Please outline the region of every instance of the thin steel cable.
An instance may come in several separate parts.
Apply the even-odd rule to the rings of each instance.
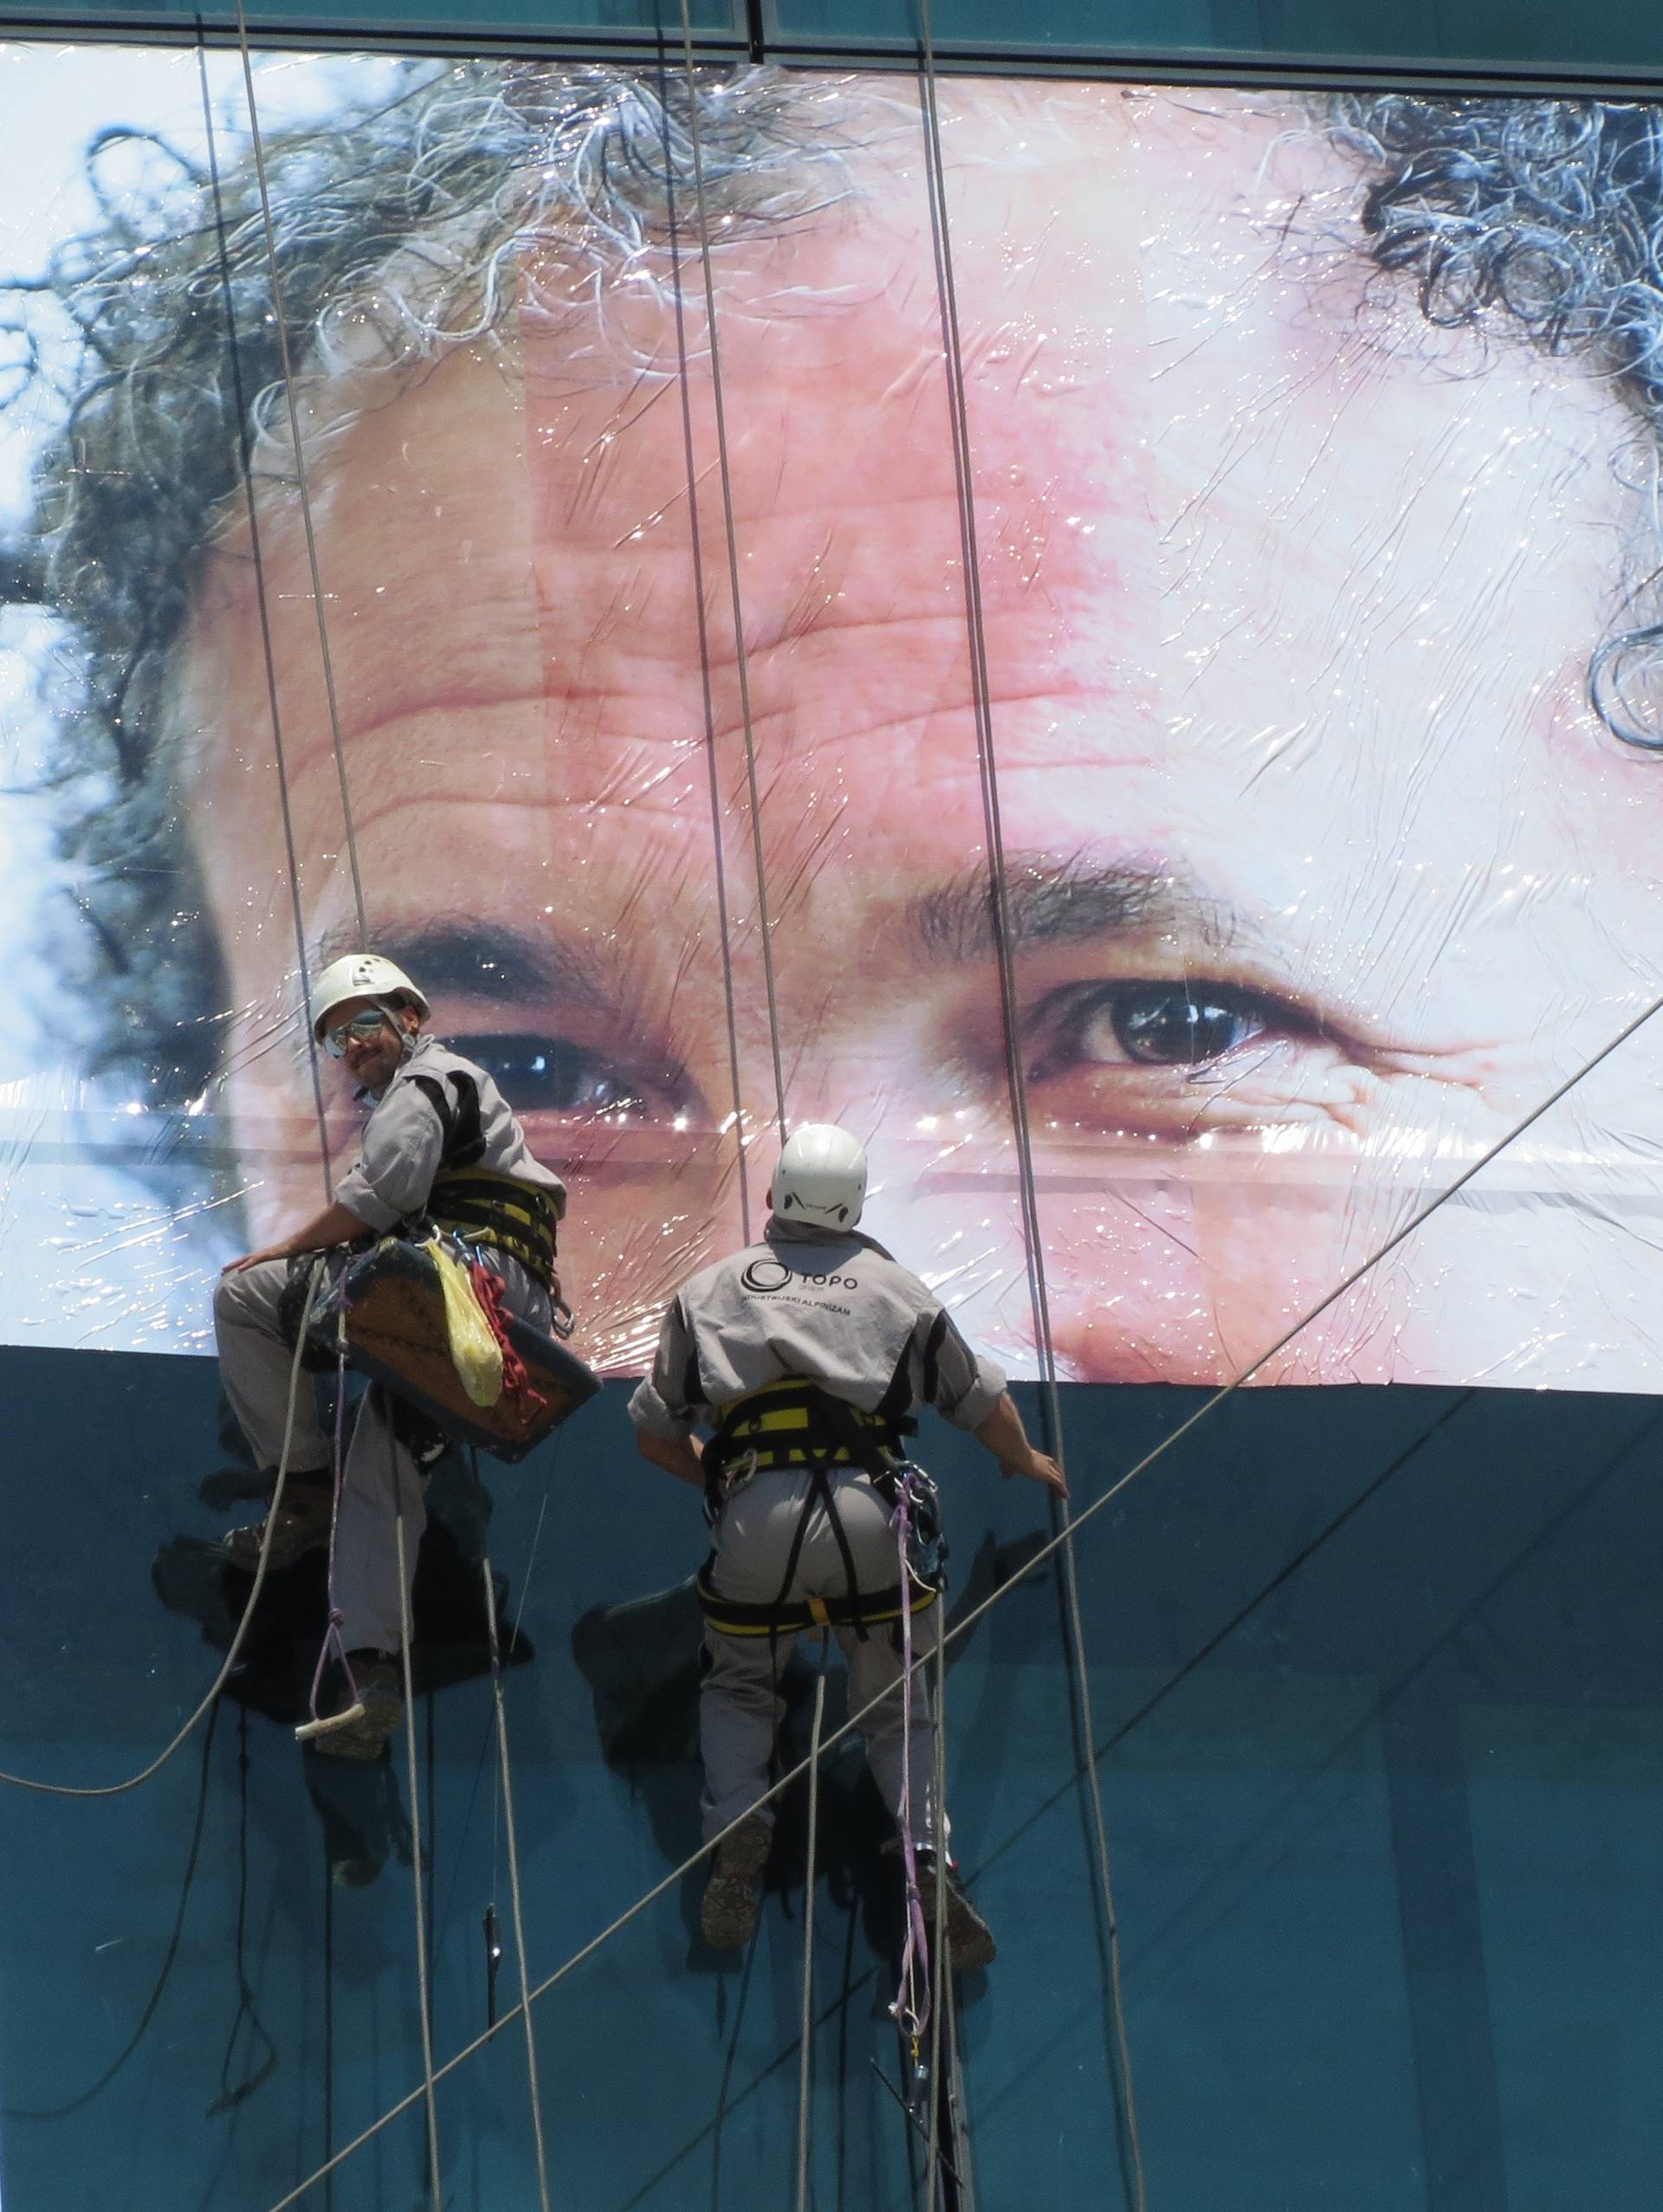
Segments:
[[[672,299],[676,342],[684,460],[687,479],[693,592],[699,656],[709,798],[711,813],[715,896],[728,1047],[728,1065],[743,1241],[751,1243],[750,1190],[738,1036],[713,687],[711,675],[696,447],[694,437],[685,308],[681,280],[681,230],[673,189],[669,197],[670,246],[672,266]],[[666,144],[664,175],[674,174]],[[663,103],[667,139],[670,110]]]
[[[1310,1325],[1334,1305],[1650,1020],[1663,1010],[1661,993],[1466,1169],[1234,1377],[1220,1387],[1071,1520],[1071,1527],[1048,1538],[1026,1563],[1023,1575],[994,1590],[942,1633],[942,1646],[967,1634],[1087,1524],[1282,1353]],[[521,2003],[534,2003],[566,1978],[662,1896],[677,1885],[754,1812],[771,1802],[806,1773],[806,1759],[781,1776],[720,1833],[710,1838],[532,1989]],[[283,2212],[422,2097],[420,2086],[398,2101],[269,2210]],[[440,2081],[482,2048],[516,2015],[518,2006],[437,2067],[434,2079]],[[878,1693],[851,1716],[821,1743],[822,1756],[851,1736],[893,1691]]]
[[[709,349],[713,401],[721,488],[737,679],[744,747],[763,968],[767,1006],[777,1127],[782,1142],[786,1134],[783,1068],[761,825],[761,812],[748,681],[747,660],[717,325],[715,292],[705,196],[689,0],[682,0],[684,63],[688,95],[689,139],[698,215],[698,231]]]
[[[117,1783],[94,1787],[72,1787],[0,1770],[0,1782],[42,1795],[82,1799],[108,1798],[127,1793],[146,1782],[170,1761],[213,1707],[238,1663],[266,1578],[269,1555],[288,1475],[307,1330],[320,1276],[321,1260],[313,1265],[291,1365],[283,1440],[256,1572],[249,1594],[223,1662],[206,1695],[160,1754],[139,1772]]]
[[[945,1663],[942,1622],[938,1618],[934,1656],[935,1701],[931,1783],[935,1876],[930,1951],[931,2002],[929,2073],[929,2123],[927,2162],[926,2212],[935,2212],[941,2170],[941,2118],[942,2028],[946,1990],[950,1979],[946,1969],[946,1917],[949,1843],[945,1792]],[[909,1680],[902,1694],[910,1702],[912,1685]]]
[[[523,1905],[501,1653],[497,1629],[495,1582],[489,1553],[482,1561],[501,1798],[506,1835],[513,1921],[521,1996],[530,1987]],[[523,2006],[530,2108],[533,2123],[540,2212],[552,2212],[534,2030],[531,2009]]]
[[[999,973],[1006,1058],[1012,1100],[1026,1266],[1052,1448],[1062,1455],[1063,1433],[1017,1002],[980,564],[968,409],[938,109],[930,0],[920,0],[922,45],[921,107],[926,140],[925,169],[940,294],[960,526],[975,727],[987,833],[991,915]],[[1058,1502],[1062,1541],[1060,1564],[1077,1706],[1081,1770],[1087,1785],[1107,1946],[1116,2074],[1124,2117],[1136,2212],[1147,2212],[1147,2190],[1123,1991],[1118,1918],[1100,1770],[1093,1754],[1096,1733],[1070,1509],[1066,1498]]]
[[[198,45],[199,77],[221,282],[225,314],[238,445],[248,514],[251,564],[258,618],[297,956],[301,1006],[310,1003],[310,977],[278,682],[265,572],[263,548],[252,469],[252,448],[230,266],[212,104],[206,65],[206,47]],[[309,1021],[304,1024],[326,1202],[333,1201],[333,1184],[319,1048]]]
[[[795,2212],[808,2212],[810,2191],[813,2027],[812,2000],[821,1736],[823,1726],[829,1633],[822,1628],[814,1697],[808,1765],[807,1828],[802,1951]]]
[[[418,1989],[424,2068],[427,2144],[433,2212],[443,2212],[443,2195],[432,2044],[430,1991],[428,1965],[418,1760],[416,1738],[411,1652],[412,1627],[407,1568],[402,1478],[391,1427],[386,1436],[391,1461],[396,1505],[395,1532],[401,1612],[401,1660],[411,1849]]]
[[[245,2],[236,0],[236,17],[259,197],[268,255],[273,315],[276,332],[296,473],[296,482],[317,625],[320,663],[342,805],[344,839],[350,869],[360,948],[367,948],[368,933],[314,524],[309,489],[282,288],[275,229],[269,193],[263,139],[259,122]]]

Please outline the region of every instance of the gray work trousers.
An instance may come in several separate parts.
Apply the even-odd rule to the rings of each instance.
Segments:
[[[823,1504],[812,1505],[793,1579],[782,1594],[781,1585],[810,1493],[812,1477],[806,1471],[780,1470],[755,1474],[730,1491],[713,1530],[712,1587],[721,1595],[749,1604],[844,1597],[848,1588],[844,1558]],[[790,1651],[792,1636],[729,1635],[706,1626],[706,1665],[701,1696],[701,1739],[705,1775],[702,1821],[707,1840],[747,1809],[770,1785],[773,1746],[781,1715],[779,1679]],[[900,1826],[903,1780],[903,1704],[897,1685],[904,1674],[898,1623],[870,1626],[863,1640],[850,1627],[832,1629],[848,1665],[851,1713],[886,1691],[894,1692],[860,1724],[874,1780]],[[896,1587],[900,1566],[888,1507],[864,1474],[831,1469],[828,1478],[861,1591],[874,1594]],[[935,1743],[927,1670],[915,1672],[907,1706],[910,1712],[911,1828],[916,1842],[933,1840]],[[915,1659],[933,1654],[939,1632],[940,1600],[911,1617]],[[774,1808],[769,1804],[760,1813],[771,1824]]]
[[[359,1412],[345,1465],[335,1546],[333,1602],[344,1616],[340,1633],[346,1649],[401,1650],[404,1612],[398,1571],[398,1523],[401,1515],[408,1600],[425,1523],[424,1479],[385,1420],[380,1392],[370,1393]],[[219,1277],[213,1302],[222,1384],[261,1470],[275,1469],[281,1454],[294,1355],[279,1326],[278,1307],[288,1277],[288,1262],[275,1260]],[[288,1464],[290,1475],[326,1471],[333,1465],[333,1446],[320,1422],[316,1380],[301,1373]],[[548,1298],[514,1262],[489,1253],[485,1259],[502,1280],[508,1308],[546,1332],[549,1325]]]

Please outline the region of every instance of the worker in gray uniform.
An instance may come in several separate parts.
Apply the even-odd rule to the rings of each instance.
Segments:
[[[892,1517],[895,1477],[915,1407],[928,1403],[987,1447],[1008,1476],[1027,1477],[1066,1497],[1062,1469],[1030,1444],[999,1368],[975,1355],[927,1287],[858,1230],[868,1168],[861,1145],[841,1129],[814,1124],[797,1130],[782,1148],[761,1241],[693,1277],[665,1313],[652,1372],[629,1405],[640,1452],[656,1466],[706,1491],[714,1546],[699,1584],[707,1649],[700,1706],[706,1840],[740,1822],[716,1848],[701,1907],[703,1934],[716,1947],[740,1946],[753,1934],[774,1813],[756,1801],[767,1791],[781,1707],[778,1678],[793,1633],[816,1628],[834,1632],[849,1665],[851,1711],[884,1699],[861,1724],[874,1778],[899,1825],[903,1806],[902,1606],[911,1613],[915,1658],[929,1656],[941,1633],[935,1593],[902,1575]],[[924,1667],[918,1666],[907,1692],[911,1740],[909,1818],[927,1913],[933,1916],[940,1882],[949,1955],[955,1968],[990,1963],[995,1944],[952,1870],[935,1793],[934,1725]],[[693,1433],[702,1424],[715,1432],[702,1446]]]
[[[324,1210],[282,1240],[230,1264],[217,1284],[213,1310],[223,1388],[261,1470],[275,1472],[281,1452],[292,1386],[293,1262],[322,1252],[340,1265],[350,1247],[424,1217],[456,1233],[499,1280],[506,1309],[545,1333],[551,1330],[555,1226],[566,1207],[562,1180],[531,1154],[522,1129],[488,1072],[422,1032],[430,1006],[417,986],[389,959],[361,953],[333,962],[317,980],[310,1008],[314,1034],[373,1104],[363,1133],[361,1154]],[[423,1478],[379,1388],[366,1397],[345,1466],[335,1542],[334,1599],[356,1698],[346,1693],[312,1739],[320,1751],[348,1757],[375,1758],[403,1717],[398,1658],[408,1588],[398,1586],[397,1523],[402,1513],[406,1575],[411,1582],[425,1517]],[[252,1573],[269,1533],[269,1567],[281,1570],[329,1543],[333,1491],[331,1443],[320,1422],[315,1385],[306,1381],[295,1407],[284,1494],[274,1521],[234,1530],[223,1541],[233,1565]]]

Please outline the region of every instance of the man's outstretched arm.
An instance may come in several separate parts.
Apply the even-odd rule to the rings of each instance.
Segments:
[[[1005,1478],[1023,1477],[1041,1482],[1062,1499],[1069,1496],[1066,1478],[1057,1460],[1034,1449],[1026,1436],[1019,1409],[1007,1390],[973,1433],[974,1439],[999,1459]]]

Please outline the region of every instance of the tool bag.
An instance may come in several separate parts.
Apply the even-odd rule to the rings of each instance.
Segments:
[[[458,1301],[455,1271],[464,1264],[437,1238],[414,1241],[396,1235],[379,1239],[366,1251],[342,1256],[330,1290],[314,1305],[304,1360],[308,1367],[325,1370],[336,1363],[338,1329],[344,1332],[346,1364],[430,1419],[450,1440],[469,1444],[508,1464],[521,1460],[599,1389],[599,1377],[560,1342],[506,1311],[500,1313],[502,1387],[491,1401],[481,1404],[469,1386],[489,1398],[490,1362],[477,1342],[477,1329]],[[453,1313],[475,1339],[459,1369]],[[291,1342],[299,1319],[300,1300],[286,1297],[284,1316]],[[304,1284],[311,1255],[291,1266],[290,1290]]]

